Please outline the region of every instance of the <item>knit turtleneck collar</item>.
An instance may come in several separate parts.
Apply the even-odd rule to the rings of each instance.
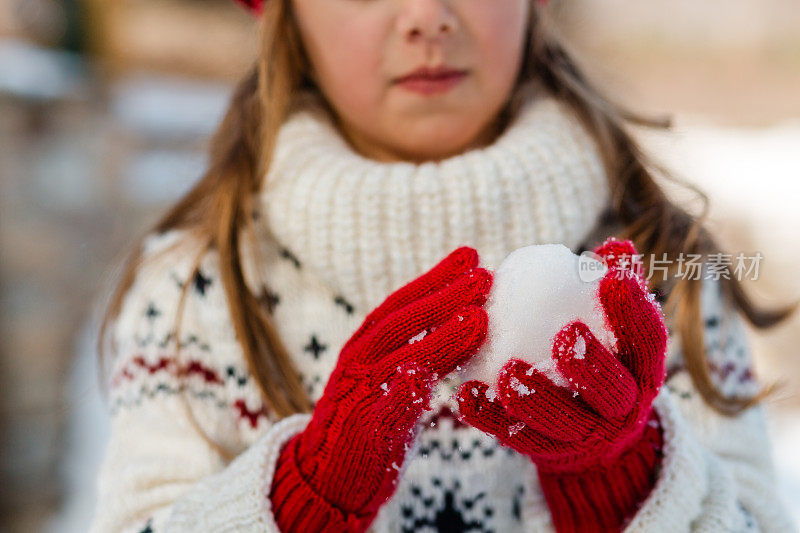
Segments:
[[[456,247],[466,244],[478,249],[482,266],[495,269],[509,252],[529,244],[562,243],[574,250],[597,222],[609,199],[609,188],[597,146],[567,107],[551,97],[541,93],[528,99],[500,136],[490,145],[435,162],[381,162],[360,156],[343,138],[323,105],[311,98],[281,125],[273,158],[260,195],[260,208],[274,238],[339,294],[365,313],[376,306],[391,292],[426,271]]]

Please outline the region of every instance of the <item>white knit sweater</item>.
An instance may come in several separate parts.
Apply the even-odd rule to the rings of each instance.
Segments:
[[[255,219],[259,230],[256,246],[246,246],[245,278],[252,291],[263,299],[313,401],[319,398],[340,349],[367,314],[392,291],[428,269],[458,245],[468,244],[479,250],[482,265],[493,269],[511,250],[533,243],[562,242],[575,251],[599,244],[609,230],[598,222],[610,198],[596,147],[571,115],[556,101],[537,96],[493,145],[432,164],[380,163],[362,158],[348,147],[319,107],[310,102],[284,124]],[[98,478],[98,503],[91,532],[276,531],[268,494],[275,462],[283,443],[304,428],[309,416],[297,415],[279,421],[267,411],[237,343],[213,250],[204,253],[198,275],[190,275],[194,252],[178,249],[144,265],[126,298],[113,334],[119,348],[109,370],[111,435]],[[669,380],[654,403],[664,426],[665,453],[657,484],[625,531],[789,531],[793,529],[776,496],[762,406],[732,418],[720,416],[702,401],[683,366],[678,338],[672,336],[668,358]],[[553,531],[553,525],[531,461],[501,446],[491,437],[446,415],[457,379],[443,382],[405,465],[396,491],[373,522],[372,531]],[[748,394],[757,389],[741,319],[721,296],[717,282],[705,281],[702,301],[713,380],[728,394]],[[177,243],[192,244],[187,234],[174,231],[148,237],[144,249],[148,257]],[[176,351],[174,322],[184,284],[190,283],[179,330],[184,350]]]

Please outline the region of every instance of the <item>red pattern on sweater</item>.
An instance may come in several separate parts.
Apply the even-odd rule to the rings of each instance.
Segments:
[[[234,406],[240,419],[244,419],[248,421],[252,429],[255,429],[258,425],[259,419],[268,417],[268,412],[265,406],[262,405],[258,410],[251,410],[248,408],[244,399],[239,399],[234,402]]]
[[[206,384],[223,386],[224,382],[216,370],[197,360],[188,360],[183,364],[179,364],[174,357],[167,356],[161,357],[154,363],[148,363],[143,356],[137,355],[124,365],[111,380],[112,387],[116,387],[126,380],[134,380],[136,377],[135,373],[136,369],[142,369],[150,375],[155,375],[161,371],[178,380],[193,375],[201,376]],[[244,399],[236,399],[232,404],[239,419],[246,420],[252,429],[256,429],[261,421],[268,419],[268,410],[263,404],[256,409],[250,409]]]
[[[183,364],[178,363],[173,356],[165,356],[161,357],[154,363],[148,363],[143,356],[139,355],[134,357],[112,378],[111,382],[112,386],[116,386],[125,380],[133,380],[135,376],[134,371],[137,367],[145,370],[151,375],[161,371],[164,371],[177,378],[193,375],[200,375],[206,383],[221,385],[224,383],[215,369],[211,368],[196,360],[189,360]]]

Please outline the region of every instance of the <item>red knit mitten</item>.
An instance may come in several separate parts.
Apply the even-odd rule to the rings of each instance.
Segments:
[[[365,530],[374,518],[380,507],[392,494],[419,417],[428,406],[431,390],[438,379],[451,372],[475,353],[485,338],[488,318],[483,308],[492,280],[491,272],[478,267],[478,254],[473,248],[463,247],[453,252],[430,271],[395,292],[370,314],[341,350],[337,364],[305,430],[285,446],[278,461],[270,495],[277,524],[283,532],[344,532]]]
[[[631,242],[609,240],[595,251],[605,258],[610,268],[599,284],[598,294],[608,324],[617,339],[616,353],[612,353],[601,344],[584,323],[574,320],[554,336],[552,355],[559,371],[569,382],[569,388],[557,386],[531,365],[518,359],[511,359],[503,368],[498,379],[496,396],[481,381],[463,383],[457,395],[462,420],[496,437],[501,443],[529,457],[536,463],[542,487],[557,531],[619,531],[652,489],[660,461],[662,437],[657,415],[652,409],[652,402],[664,383],[667,334],[659,305],[648,291],[638,264],[624,265],[622,261],[636,255]]]

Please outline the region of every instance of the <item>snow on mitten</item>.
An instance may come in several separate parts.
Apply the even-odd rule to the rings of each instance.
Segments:
[[[462,420],[494,436],[502,443],[534,461],[557,531],[618,531],[653,487],[659,462],[662,434],[652,403],[664,382],[667,333],[659,304],[648,291],[646,282],[635,264],[630,268],[622,262],[625,257],[636,256],[632,242],[609,240],[594,251],[606,260],[609,268],[599,284],[599,298],[608,324],[617,340],[615,353],[606,348],[581,321],[574,321],[564,326],[553,339],[552,354],[559,371],[568,381],[568,387],[558,386],[527,362],[512,358],[501,370],[496,393],[480,380],[463,383],[457,394]]]
[[[364,531],[373,520],[380,507],[392,495],[420,415],[428,408],[432,389],[438,379],[449,373],[475,353],[486,335],[487,317],[482,307],[492,282],[492,273],[478,266],[478,253],[470,247],[461,247],[450,254],[430,271],[396,291],[366,317],[362,325],[346,343],[306,429],[287,443],[278,461],[270,495],[277,524],[283,532],[329,531],[334,532]]]

